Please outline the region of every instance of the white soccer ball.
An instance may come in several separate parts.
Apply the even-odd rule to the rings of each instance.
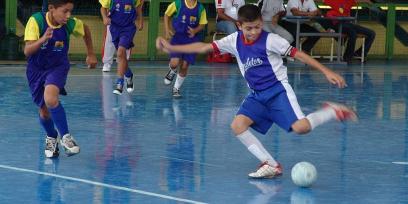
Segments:
[[[314,165],[308,162],[303,161],[298,163],[292,168],[291,172],[291,176],[292,180],[297,186],[304,187],[309,187],[316,181],[317,177],[317,173],[316,169]]]

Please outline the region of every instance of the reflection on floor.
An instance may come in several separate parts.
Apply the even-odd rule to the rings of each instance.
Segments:
[[[284,168],[284,176],[274,180],[249,180],[246,174],[255,169],[258,163],[232,134],[229,125],[242,100],[249,91],[236,66],[216,65],[197,65],[192,68],[181,90],[183,95],[182,99],[172,99],[171,87],[163,85],[163,76],[166,72],[165,65],[155,69],[156,64],[135,65],[135,93],[118,96],[111,94],[116,73],[103,74],[98,70],[72,69],[67,85],[68,96],[60,98],[67,112],[70,129],[81,145],[81,154],[71,157],[61,154],[58,159],[48,160],[43,156],[44,134],[37,121],[37,110],[30,98],[23,67],[0,67],[0,154],[0,198],[5,203],[215,203],[408,203],[408,73],[406,64],[372,63],[362,67],[333,67],[347,80],[348,88],[340,90],[330,85],[321,74],[306,67],[289,67],[289,80],[297,94],[299,103],[306,114],[318,108],[323,101],[329,100],[348,104],[356,110],[360,119],[358,123],[330,123],[303,137],[288,133],[274,126],[265,136],[257,135],[274,157],[281,162]],[[309,161],[317,167],[318,179],[313,188],[305,189],[295,187],[290,178],[290,168],[299,161]]]

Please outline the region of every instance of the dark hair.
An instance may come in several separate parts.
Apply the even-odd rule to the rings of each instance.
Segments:
[[[258,6],[251,4],[247,4],[241,7],[240,8],[238,12],[238,21],[241,22],[253,22],[259,19],[262,19],[262,16],[260,8]]]
[[[74,0],[48,0],[48,5],[52,5],[56,8],[57,8],[63,5],[70,3],[74,4]]]

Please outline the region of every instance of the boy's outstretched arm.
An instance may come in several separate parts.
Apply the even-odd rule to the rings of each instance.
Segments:
[[[102,7],[101,7],[100,11],[103,21],[104,25],[106,26],[111,24],[111,20],[108,16],[108,10],[106,8]]]
[[[29,57],[30,56],[38,51],[43,43],[45,43],[48,39],[52,38],[53,33],[53,29],[50,27],[48,27],[43,36],[37,40],[26,41],[25,47],[24,48],[24,52],[25,56]]]
[[[318,70],[324,74],[329,82],[333,84],[338,86],[339,88],[343,88],[347,86],[343,77],[336,73],[308,55],[305,53],[301,51],[297,51],[294,57],[294,58],[303,62]]]
[[[156,40],[156,45],[157,49],[161,50],[167,53],[171,52],[188,53],[205,53],[212,52],[213,48],[212,44],[199,42],[189,44],[181,45],[172,45],[166,40],[162,37],[158,37]]]
[[[84,36],[83,38],[87,48],[87,55],[86,62],[89,68],[95,68],[97,63],[97,60],[93,49],[93,45],[92,41],[91,34],[90,30],[88,26],[84,24]]]
[[[140,31],[143,30],[144,25],[143,12],[143,8],[144,0],[141,0],[139,5],[136,7],[137,15],[136,23],[137,29],[138,30]]]

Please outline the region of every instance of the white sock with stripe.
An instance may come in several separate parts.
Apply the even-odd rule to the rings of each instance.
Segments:
[[[311,126],[312,131],[315,127],[316,127],[321,125],[331,120],[337,119],[336,118],[336,113],[334,109],[329,107],[327,107],[319,110],[308,115],[306,117],[308,120]]]

